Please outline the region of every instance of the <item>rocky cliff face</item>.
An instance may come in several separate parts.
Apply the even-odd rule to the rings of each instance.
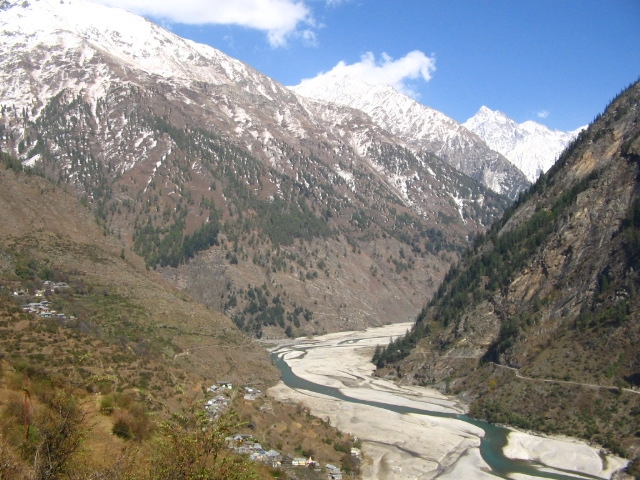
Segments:
[[[639,426],[629,406],[637,404],[636,394],[623,392],[640,384],[640,357],[636,346],[640,338],[640,302],[636,293],[640,285],[638,227],[640,180],[640,84],[636,83],[612,102],[608,108],[563,154],[557,164],[490,230],[449,274],[433,301],[424,309],[410,335],[378,355],[382,373],[392,365],[404,380],[425,383],[446,382],[449,387],[477,398],[474,413],[496,421],[506,421],[530,428],[561,431],[587,437],[633,456],[638,447],[634,429]],[[570,405],[554,396],[570,393],[575,399]],[[618,439],[613,438],[612,423],[618,426]],[[565,405],[564,418],[558,410],[559,403]],[[621,396],[613,399],[610,388]],[[527,399],[533,388],[538,394]],[[594,405],[606,405],[601,411]]]

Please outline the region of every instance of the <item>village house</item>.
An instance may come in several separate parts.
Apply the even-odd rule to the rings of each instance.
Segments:
[[[327,473],[327,478],[330,480],[342,480],[343,476],[343,474],[339,467],[337,467],[331,464],[326,464],[325,469],[326,467]]]
[[[272,449],[268,451],[267,451],[265,455],[267,458],[272,467],[276,468],[280,466],[281,464],[281,455],[278,451]]]
[[[244,397],[244,399],[248,401],[252,401],[259,397],[262,393],[260,390],[255,389],[248,387],[244,387],[245,392]]]
[[[45,290],[48,290],[53,291],[56,289],[66,289],[70,288],[68,284],[65,282],[54,282],[47,280],[43,282],[43,286]]]
[[[294,457],[292,460],[292,461],[291,465],[295,467],[298,466],[302,466],[302,467],[306,466],[307,459],[303,457]]]

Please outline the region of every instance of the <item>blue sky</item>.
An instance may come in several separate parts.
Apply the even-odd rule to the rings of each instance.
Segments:
[[[439,110],[463,123],[483,105],[502,111],[518,122],[534,120],[554,129],[571,130],[588,123],[625,87],[640,77],[640,0],[251,0],[97,0],[142,14],[179,35],[214,47],[248,64],[285,85],[294,85],[340,66],[372,82],[389,83],[410,94],[422,103]]]

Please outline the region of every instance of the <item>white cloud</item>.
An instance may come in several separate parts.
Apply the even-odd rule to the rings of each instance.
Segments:
[[[266,32],[269,43],[273,46],[285,46],[289,36],[298,36],[307,41],[314,33],[309,29],[300,29],[301,24],[312,28],[315,23],[310,10],[303,1],[297,0],[183,0],[179,1],[171,0],[95,0],[100,3],[125,9],[138,14],[145,15],[175,23],[194,24],[198,25],[211,24],[225,24],[236,25]]]
[[[417,97],[417,93],[411,88],[410,81],[422,79],[427,82],[432,78],[432,74],[435,70],[435,56],[428,57],[418,49],[410,52],[403,57],[395,60],[386,53],[382,53],[380,60],[376,60],[375,56],[371,51],[362,55],[360,61],[352,64],[347,64],[342,60],[328,72],[320,74],[316,77],[335,76],[347,76],[354,77],[373,85],[380,84],[390,85],[399,91],[413,97]]]
[[[549,114],[550,113],[546,110],[542,110],[537,113],[537,117],[543,119],[544,119],[548,118]]]

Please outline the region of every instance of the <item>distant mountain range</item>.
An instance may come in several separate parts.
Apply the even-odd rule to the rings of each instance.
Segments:
[[[478,111],[475,115],[466,121],[462,125],[479,136],[490,148],[502,154],[525,174],[529,182],[535,182],[541,173],[548,171],[568,144],[586,127],[582,127],[569,132],[551,130],[545,126],[532,121],[527,121],[519,124],[500,111],[495,111],[483,106]]]

